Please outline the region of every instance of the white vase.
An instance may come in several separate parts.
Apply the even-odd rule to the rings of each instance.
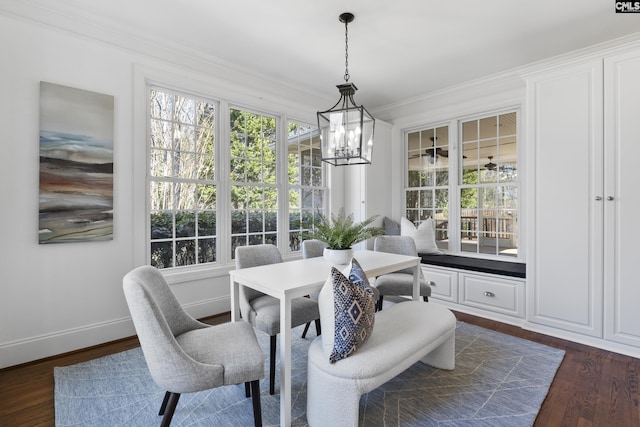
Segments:
[[[323,256],[326,261],[333,265],[345,265],[351,262],[353,255],[353,249],[337,250],[330,249],[326,247],[323,252]]]

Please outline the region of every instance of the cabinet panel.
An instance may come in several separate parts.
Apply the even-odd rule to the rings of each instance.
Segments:
[[[534,258],[528,261],[527,277],[533,285],[527,298],[529,306],[528,315],[530,321],[595,336],[602,336],[602,315],[603,201],[595,199],[603,196],[603,177],[602,104],[603,99],[602,60],[597,60],[531,77],[527,80],[529,164],[533,182],[530,202],[533,224],[533,246],[529,252]]]
[[[432,286],[432,297],[435,298],[452,302],[458,302],[458,273],[450,271],[437,269],[438,268],[428,268],[422,267],[423,273],[427,281],[432,281],[435,285]]]
[[[640,195],[638,173],[638,161],[640,157],[640,52],[635,51],[605,59],[605,164],[606,168],[605,181],[605,255],[605,338],[625,344],[640,346],[640,281],[637,268],[638,258],[638,245],[640,241],[640,227],[637,216],[640,212]]]
[[[489,310],[520,317],[524,317],[524,282],[505,280],[461,273],[459,276],[460,286],[460,303],[466,305]]]

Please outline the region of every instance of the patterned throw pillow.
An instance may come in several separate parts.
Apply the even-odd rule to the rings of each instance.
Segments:
[[[357,350],[369,337],[374,326],[375,314],[375,298],[366,276],[358,262],[353,258],[350,274],[348,278],[338,270],[332,267],[330,278],[333,290],[334,322],[334,333],[333,348],[329,357],[331,363],[345,358]]]

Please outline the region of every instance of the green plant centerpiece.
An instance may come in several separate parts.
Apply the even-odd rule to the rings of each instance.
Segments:
[[[380,227],[371,227],[369,226],[379,215],[374,215],[358,223],[355,222],[352,214],[346,214],[343,206],[337,214],[333,214],[329,217],[318,212],[312,221],[311,231],[305,234],[305,238],[316,239],[325,242],[328,246],[325,250],[324,257],[333,264],[343,265],[349,263],[353,255],[352,246],[373,237],[384,234],[384,229]]]

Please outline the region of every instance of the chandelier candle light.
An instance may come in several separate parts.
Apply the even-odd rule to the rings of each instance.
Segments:
[[[350,13],[342,13],[339,17],[340,22],[345,23],[345,83],[337,86],[341,96],[337,103],[329,110],[317,112],[318,128],[320,129],[322,160],[336,166],[362,164],[371,164],[375,120],[364,106],[356,105],[353,96],[357,88],[354,84],[349,82],[348,61],[348,24],[354,20],[354,15]]]

